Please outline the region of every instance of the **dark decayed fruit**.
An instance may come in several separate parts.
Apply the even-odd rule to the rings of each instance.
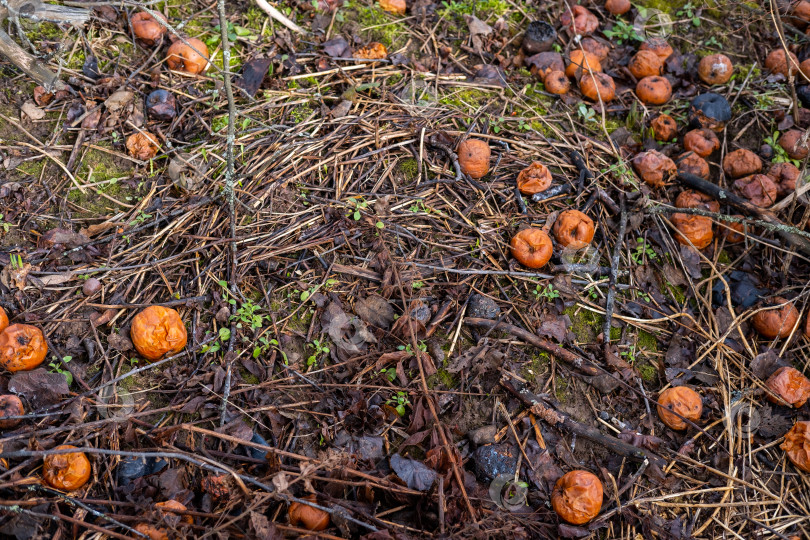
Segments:
[[[715,93],[704,93],[694,98],[690,105],[689,116],[690,126],[693,128],[706,128],[716,131],[721,131],[732,116],[731,108],[725,97]]]
[[[557,37],[557,33],[552,25],[544,21],[533,21],[528,24],[522,43],[522,48],[528,55],[532,55],[550,50]]]

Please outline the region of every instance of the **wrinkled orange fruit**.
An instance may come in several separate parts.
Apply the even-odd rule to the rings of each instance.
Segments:
[[[594,235],[594,222],[590,217],[578,210],[572,209],[561,212],[554,224],[553,231],[558,244],[564,247],[570,246],[574,248],[579,249],[591,243]]]
[[[169,540],[168,532],[163,528],[159,528],[147,523],[137,523],[134,528],[138,532],[147,536],[151,540]]]
[[[379,7],[385,11],[399,15],[404,15],[407,8],[407,4],[405,0],[379,0]]]
[[[353,56],[355,59],[374,60],[385,59],[388,53],[385,46],[378,42],[373,42],[355,51]]]
[[[0,333],[0,367],[12,372],[31,370],[40,365],[44,360],[48,351],[47,343],[41,330],[34,326],[23,324],[12,324]]]
[[[795,368],[788,366],[784,366],[773,373],[766,382],[768,389],[775,394],[794,407],[798,408],[804,405],[810,396],[810,380]],[[768,398],[775,403],[782,403],[769,395]]]
[[[177,311],[171,308],[160,306],[151,306],[138,313],[133,319],[130,334],[134,346],[141,356],[152,361],[158,360],[168,354],[175,354],[183,350],[187,342],[187,334],[186,329]]]
[[[541,268],[547,264],[553,253],[553,248],[551,240],[547,234],[543,230],[531,227],[519,231],[510,241],[511,252],[514,258],[520,263],[528,268],[537,269]]]
[[[16,418],[8,418],[15,416],[21,416],[25,413],[23,404],[18,396],[11,394],[0,395],[0,429],[10,429],[15,427],[21,423],[22,419]]]
[[[713,222],[711,218],[705,216],[676,213],[672,215],[671,221],[677,232],[675,236],[677,241],[684,245],[693,245],[696,249],[701,250],[710,245],[713,239]]]
[[[147,161],[155,157],[159,149],[159,145],[156,136],[147,131],[135,132],[127,138],[126,145],[129,155],[135,158],[143,161]]]
[[[683,386],[668,388],[659,396],[657,410],[659,416],[663,423],[674,430],[683,430],[687,428],[687,422],[673,412],[677,413],[694,423],[699,420],[702,412],[702,400],[699,394],[690,388]]]
[[[171,499],[164,502],[155,503],[156,508],[165,513],[176,515],[177,512],[180,512],[182,522],[189,524],[193,524],[193,518],[189,515],[181,514],[187,511],[187,507],[178,501],[173,499]]]
[[[810,421],[798,421],[785,436],[785,439],[780,448],[785,451],[788,458],[796,467],[803,471],[810,473]]]
[[[576,470],[567,473],[557,480],[552,493],[552,507],[561,518],[569,523],[576,525],[584,524],[596,517],[601,509],[603,496],[603,489],[602,484],[598,477],[588,471]]]
[[[151,15],[145,12],[139,12],[132,15],[130,19],[130,24],[134,33],[137,38],[147,45],[156,45],[168,30],[162,25]],[[166,23],[166,18],[161,14],[159,14],[162,20]]]
[[[9,325],[9,319],[7,314],[4,309],[0,306],[0,332],[4,331]]]
[[[793,303],[782,297],[775,297],[762,306],[765,308],[772,306],[780,306],[774,309],[760,309],[752,318],[752,323],[755,330],[764,337],[769,339],[773,339],[777,337],[784,338],[789,336],[798,322],[799,317],[799,313]]]
[[[198,74],[202,73],[207,69],[209,52],[205,43],[196,38],[187,38],[188,45],[180,40],[174,42],[169,48],[167,52],[167,64],[169,68],[174,71],[179,71],[191,74]]]
[[[478,139],[466,139],[458,145],[457,152],[459,165],[462,172],[474,179],[479,179],[486,175],[489,169],[489,164],[491,153],[489,145],[485,141]]]
[[[330,523],[330,515],[326,512],[308,505],[293,501],[288,510],[289,523],[294,526],[299,526],[311,531],[321,531],[329,527]],[[308,495],[304,500],[317,504],[316,496],[312,495]]]
[[[531,195],[545,191],[552,184],[552,175],[546,166],[539,162],[533,162],[530,166],[522,170],[519,174],[517,180],[517,185],[520,192],[526,195]]]
[[[85,454],[80,452],[47,455],[44,459],[43,466],[43,478],[47,484],[56,489],[71,491],[81,488],[89,479],[91,474],[91,465]],[[57,446],[54,450],[74,449],[77,447],[70,445]]]

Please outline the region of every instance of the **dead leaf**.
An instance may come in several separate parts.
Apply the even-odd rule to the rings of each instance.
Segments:
[[[126,336],[121,333],[113,333],[108,336],[108,344],[114,349],[121,352],[125,352],[133,349],[134,347],[130,339]]]
[[[380,296],[376,295],[371,295],[357,302],[354,307],[354,311],[362,320],[371,325],[381,328],[388,328],[391,323],[394,319],[394,309],[388,301]]]
[[[26,116],[32,120],[39,120],[43,119],[46,115],[45,111],[41,109],[31,100],[24,102],[21,108],[22,113]]]
[[[75,233],[69,230],[61,228],[56,228],[46,232],[40,237],[38,243],[39,247],[48,248],[56,246],[61,246],[67,248],[73,248],[89,242],[89,238],[80,233]]]
[[[428,491],[436,479],[436,472],[426,466],[422,463],[413,459],[403,457],[398,454],[394,454],[390,459],[390,465],[400,479],[402,479],[410,489],[414,489],[420,491]]]
[[[16,288],[22,291],[25,287],[27,277],[32,268],[32,266],[28,263],[22,263],[21,266],[17,264],[7,264],[0,273],[0,282],[8,288]]]
[[[60,285],[71,281],[74,277],[72,273],[59,273],[61,274],[56,274],[37,276],[38,281],[44,286],[51,286]]]
[[[349,100],[343,100],[331,110],[331,114],[333,118],[343,118],[348,114],[351,109],[353,102]]]
[[[253,531],[251,537],[257,540],[283,540],[284,536],[273,523],[272,524],[265,515],[257,512],[250,512],[250,526]]]
[[[663,440],[657,437],[650,435],[646,435],[631,431],[623,431],[618,436],[619,439],[639,448],[644,448],[656,452]]]
[[[256,94],[268,72],[268,70],[273,61],[269,58],[254,58],[243,65],[241,77],[235,84],[242,88],[252,97]]]
[[[472,15],[466,15],[465,13],[464,17],[471,35],[473,46],[474,48],[479,54],[483,52],[483,47],[486,40],[485,38],[492,34],[493,30],[491,26]]]
[[[286,473],[280,472],[272,477],[272,482],[277,492],[283,493],[287,491],[289,484]]]
[[[750,369],[755,376],[762,380],[766,380],[778,369],[782,367],[792,367],[791,364],[781,359],[774,349],[767,349],[766,351],[756,356],[750,363]]]
[[[351,57],[351,50],[348,42],[341,36],[338,37],[323,43],[323,48],[325,53],[334,58],[344,58]]]
[[[112,113],[116,113],[120,111],[130,103],[132,102],[135,96],[134,92],[125,90],[121,90],[112,94],[104,103],[107,109]]]
[[[327,332],[335,345],[344,352],[351,354],[362,352],[367,348],[367,344],[377,342],[376,338],[371,334],[366,325],[358,316],[348,316],[337,303],[332,302],[325,309],[321,319],[322,328]]]
[[[34,408],[43,408],[59,402],[61,397],[70,393],[66,377],[60,373],[50,373],[43,368],[39,368],[29,371],[19,372],[12,376],[8,385],[9,391],[24,397],[31,402]]]

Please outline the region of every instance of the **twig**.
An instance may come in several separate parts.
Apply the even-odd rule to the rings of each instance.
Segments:
[[[605,308],[605,321],[603,325],[603,338],[604,352],[606,356],[609,354],[610,338],[616,291],[616,284],[619,273],[619,268],[621,252],[624,242],[628,217],[626,206],[624,193],[620,193],[620,210],[621,214],[620,219],[619,229],[611,261],[611,268],[609,276],[609,285]]]
[[[539,417],[554,427],[588,439],[601,445],[610,451],[618,455],[640,461],[648,460],[659,465],[665,462],[662,458],[647,450],[624,442],[613,436],[604,434],[596,429],[577,422],[568,416],[554,409],[539,396],[533,393],[521,382],[505,374],[500,379],[500,384],[527,406],[531,408],[534,415]]]
[[[271,17],[279,22],[291,30],[302,35],[306,33],[303,29],[290,20],[265,0],[256,0],[256,4]]]
[[[230,293],[236,297],[238,292],[236,282],[237,276],[238,256],[236,242],[236,214],[234,185],[235,181],[234,162],[235,123],[236,109],[231,80],[230,63],[231,58],[230,41],[228,35],[228,22],[225,10],[225,0],[217,0],[217,6],[221,32],[224,83],[228,105],[228,128],[226,142],[225,196],[228,201],[229,208],[230,242],[230,264],[228,270],[229,285]],[[224,425],[226,421],[226,409],[230,394],[232,375],[232,365],[237,356],[233,352],[236,339],[235,321],[231,326],[231,331],[226,358],[226,375],[220,411],[220,426]],[[231,306],[231,314],[236,316],[236,304]]]

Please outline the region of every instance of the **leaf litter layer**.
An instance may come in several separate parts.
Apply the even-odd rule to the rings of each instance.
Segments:
[[[300,36],[251,3],[227,6],[224,33],[216,9],[198,2],[153,4],[184,37],[199,38],[210,50],[212,67],[199,77],[166,70],[165,43],[153,48],[132,40],[124,9],[100,5],[82,35],[45,23],[22,28],[76,92],[42,101],[30,79],[8,64],[0,103],[4,197],[1,302],[13,322],[37,325],[47,336],[49,355],[37,370],[0,374],[0,391],[21,397],[26,409],[20,424],[2,431],[0,532],[19,538],[100,532],[115,537],[136,537],[146,523],[176,538],[221,537],[275,538],[306,533],[305,511],[328,514],[324,538],[496,537],[533,538],[799,538],[808,536],[808,477],[779,448],[794,422],[810,420],[808,405],[795,408],[769,391],[768,377],[784,366],[807,373],[805,326],[808,275],[805,183],[781,191],[766,211],[750,207],[745,190],[723,171],[727,154],[741,147],[758,154],[765,172],[781,162],[805,166],[778,142],[785,131],[806,129],[810,114],[800,106],[806,81],[772,73],[763,67],[769,52],[787,45],[803,61],[806,43],[795,8],[728,3],[644,2],[623,16],[611,16],[601,3],[584,3],[599,18],[598,38],[611,46],[604,70],[616,81],[616,98],[604,106],[581,98],[576,82],[565,96],[552,95],[530,70],[520,46],[530,20],[545,20],[559,32],[552,48],[567,56],[581,43],[560,26],[564,5],[524,2],[413,2],[404,15],[392,15],[371,2],[279,3],[280,14],[310,33]],[[682,153],[692,98],[709,90],[724,96],[733,113],[708,159],[710,182],[686,173],[651,187],[632,166],[637,153],[655,149],[676,160]],[[668,40],[677,52],[664,65],[674,96],[661,107],[640,102],[627,63],[641,45],[633,20],[646,20],[658,9],[677,22]],[[590,216],[596,231],[588,248],[564,248],[555,237],[551,262],[535,271],[516,263],[509,245],[514,234],[529,225],[552,231],[561,212],[575,208]],[[150,364],[138,356],[129,335],[132,318],[155,303],[178,310],[189,334],[184,352]],[[552,489],[564,472],[592,471],[605,488],[599,515],[584,525],[565,524],[551,508]],[[42,458],[64,443],[83,449],[93,466],[89,483],[66,495],[42,484]],[[659,420],[656,399],[665,389],[687,385],[699,393],[703,412],[682,431],[672,431]],[[784,337],[769,339],[754,330],[758,316],[773,311],[775,296],[793,302],[801,323]],[[465,138],[484,140],[492,151],[487,174],[475,180],[462,174],[456,149]],[[728,83],[708,88],[696,75],[699,58],[721,51],[736,67]],[[681,243],[674,227],[686,215],[710,219],[713,239],[703,250]],[[548,166],[553,182],[547,191],[529,197],[516,190],[518,174],[536,161]],[[127,153],[126,139],[144,129],[161,142],[156,157],[144,161]],[[674,208],[686,186],[715,196],[720,207]],[[679,125],[676,139],[655,141],[650,123],[665,112]],[[223,45],[230,49],[235,99],[232,113],[226,96]],[[389,49],[380,62],[351,58],[374,41]],[[742,222],[745,239],[734,244],[724,231]],[[146,97],[165,89],[177,102],[167,113],[166,96]],[[232,187],[228,182],[229,145],[233,153]]]

